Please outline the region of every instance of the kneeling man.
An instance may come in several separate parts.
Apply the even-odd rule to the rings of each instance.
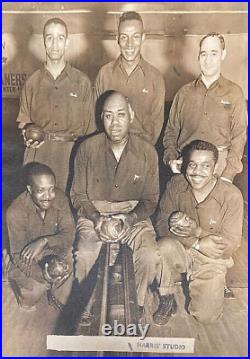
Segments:
[[[225,278],[227,269],[233,266],[232,254],[240,245],[242,232],[243,210],[243,200],[240,191],[232,184],[224,181],[214,175],[218,158],[218,149],[210,143],[199,140],[194,140],[185,149],[183,174],[175,175],[167,185],[164,195],[161,201],[157,221],[156,229],[160,238],[159,243],[162,260],[162,271],[160,289],[160,305],[154,316],[155,323],[162,325],[166,324],[173,313],[175,313],[177,308],[174,296],[174,280],[178,274],[187,273],[190,294],[189,313],[199,321],[205,323],[213,322],[222,316],[224,295]]]
[[[103,229],[108,220],[110,226],[114,225],[117,229],[115,218],[120,221],[122,229],[117,239],[121,243],[125,243],[133,249],[136,285],[139,309],[139,315],[142,319],[144,302],[147,288],[155,278],[160,258],[154,232],[149,216],[153,214],[156,208],[159,194],[158,161],[157,153],[152,145],[135,135],[129,133],[130,126],[134,118],[134,114],[128,101],[121,93],[110,91],[106,94],[102,114],[102,119],[105,131],[83,142],[78,151],[75,164],[75,171],[71,194],[73,205],[78,211],[78,222],[77,227],[79,241],[76,256],[76,275],[80,282],[84,280],[97,259],[102,243],[109,240]]]
[[[61,309],[60,303],[53,294],[55,290],[63,296],[70,291],[72,280],[68,281],[69,285],[64,285],[71,275],[72,271],[72,244],[74,240],[75,231],[75,227],[69,206],[68,201],[63,192],[55,187],[56,180],[54,174],[50,168],[46,165],[34,162],[28,165],[29,167],[27,175],[27,190],[16,198],[8,209],[6,215],[9,238],[12,263],[9,272],[9,280],[17,299],[19,305],[25,310],[35,309],[35,303],[39,301],[42,295],[48,291],[49,298],[53,304]]]

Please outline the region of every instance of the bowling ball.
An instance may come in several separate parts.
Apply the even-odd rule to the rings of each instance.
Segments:
[[[118,239],[119,234],[123,231],[124,226],[122,221],[120,219],[112,218],[107,218],[107,220],[102,223],[101,230],[104,234],[108,236],[110,240],[110,242],[116,242]]]
[[[59,278],[63,278],[65,276],[69,274],[69,265],[61,258],[57,256],[51,255],[52,256],[47,256],[46,260],[44,262],[43,273],[44,277],[48,282],[52,283]]]
[[[45,133],[41,127],[34,124],[30,124],[32,125],[28,125],[25,130],[25,136],[27,141],[30,140],[41,142],[43,141],[45,137]]]
[[[192,220],[183,212],[179,211],[174,211],[169,218],[169,222],[170,226],[173,219],[178,222],[176,223],[177,227],[179,225],[185,227],[189,227],[191,224]]]

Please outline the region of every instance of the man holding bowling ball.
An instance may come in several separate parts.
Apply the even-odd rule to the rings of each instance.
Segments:
[[[95,132],[95,127],[92,92],[90,81],[86,75],[71,66],[65,59],[65,52],[69,42],[67,26],[64,21],[58,18],[52,18],[47,21],[44,27],[43,34],[44,43],[46,54],[46,61],[43,67],[32,74],[26,82],[23,88],[20,101],[20,110],[17,121],[23,134],[26,148],[24,156],[24,164],[35,161],[48,165],[55,173],[57,180],[57,186],[64,191],[66,190],[69,172],[69,162],[72,148],[78,137]],[[31,130],[30,126],[36,125],[36,128]]]

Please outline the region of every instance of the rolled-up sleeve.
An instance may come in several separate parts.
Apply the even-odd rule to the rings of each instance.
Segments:
[[[227,164],[221,176],[229,179],[233,180],[236,174],[241,172],[243,167],[241,160],[242,158],[246,141],[247,117],[247,112],[246,101],[243,94],[242,90],[238,90],[240,91],[240,95],[234,104],[234,108],[231,117],[231,137],[230,146],[228,151]]]

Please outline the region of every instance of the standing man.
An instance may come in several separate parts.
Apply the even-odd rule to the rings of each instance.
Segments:
[[[115,60],[103,66],[100,70],[97,77],[95,86],[97,99],[103,93],[108,90],[115,90],[120,92],[128,98],[135,113],[135,118],[131,127],[131,132],[135,133],[155,145],[160,134],[164,120],[165,86],[162,74],[141,56],[141,47],[145,39],[142,19],[140,15],[134,11],[124,12],[120,18],[118,28],[118,44],[120,48],[120,56]]]
[[[148,286],[153,282],[157,272],[157,267],[160,259],[156,241],[154,229],[149,218],[155,211],[159,195],[158,158],[155,150],[152,145],[135,135],[128,133],[134,117],[132,109],[126,98],[120,93],[113,91],[106,98],[103,109],[102,118],[105,132],[97,135],[83,142],[80,147],[76,156],[75,169],[71,194],[73,206],[78,210],[78,221],[77,226],[79,242],[76,255],[76,275],[80,282],[84,280],[97,259],[102,243],[111,240],[104,228],[107,222],[113,227],[113,231],[117,231],[117,241],[129,245],[133,251],[136,285],[140,317],[142,318],[144,310],[144,302]],[[116,229],[120,225],[120,230]]]
[[[9,280],[15,293],[18,302],[21,307],[30,310],[47,290],[58,291],[60,286],[61,294],[66,294],[65,289],[69,293],[72,282],[72,278],[64,286],[64,282],[68,279],[72,272],[72,246],[74,239],[75,231],[75,227],[69,206],[68,200],[60,189],[55,187],[55,175],[49,167],[43,164],[38,163],[34,163],[29,169],[27,176],[27,190],[16,198],[8,209],[6,216],[8,232],[10,244],[10,251],[12,262],[9,271]],[[50,291],[50,298],[54,297]]]
[[[65,51],[69,43],[67,26],[64,21],[58,18],[52,18],[47,21],[44,27],[43,34],[44,44],[46,52],[46,62],[43,67],[30,76],[23,88],[21,96],[20,111],[17,120],[24,136],[26,147],[24,158],[24,164],[29,162],[36,161],[46,164],[51,167],[55,174],[58,182],[58,187],[65,191],[67,183],[69,171],[69,161],[72,148],[76,139],[80,136],[94,132],[95,128],[95,124],[93,112],[93,96],[90,82],[87,76],[78,70],[72,67],[65,59]],[[27,140],[24,133],[30,124],[38,125],[45,133],[45,138],[43,142]]]
[[[242,165],[241,161],[246,140],[247,115],[246,104],[243,93],[240,87],[221,75],[221,65],[226,56],[225,42],[223,36],[216,33],[210,33],[200,40],[199,62],[201,70],[201,74],[197,79],[181,88],[176,95],[173,102],[163,141],[164,147],[164,163],[170,166],[174,174],[180,172],[180,168],[182,161],[180,153],[183,147],[192,140],[201,139],[213,143],[217,148],[219,152],[219,157],[217,169],[217,174],[223,179],[232,182],[236,174],[242,172]]]
[[[189,281],[189,292],[191,300],[188,309],[190,314],[194,316],[198,321],[205,323],[214,322],[222,316],[223,309],[225,278],[228,268],[233,266],[232,254],[240,245],[242,232],[243,212],[243,199],[239,190],[232,184],[222,180],[215,175],[217,167],[218,151],[216,147],[210,143],[200,140],[194,140],[186,148],[183,157],[185,175],[181,174],[173,176],[167,184],[166,189],[160,204],[160,208],[157,219],[156,230],[160,238],[159,243],[162,260],[162,273],[160,287],[160,305],[153,317],[155,322],[160,325],[166,324],[177,308],[174,296],[174,280],[182,273],[186,273]]]

